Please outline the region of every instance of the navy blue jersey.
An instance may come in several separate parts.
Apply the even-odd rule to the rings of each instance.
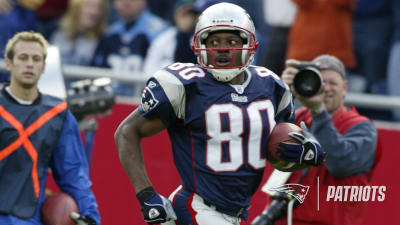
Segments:
[[[286,85],[272,72],[263,67],[250,66],[245,71],[245,82],[241,85],[232,85],[215,80],[211,74],[197,65],[186,63],[175,63],[157,72],[147,83],[142,95],[142,101],[138,109],[144,117],[159,117],[167,127],[172,145],[174,160],[184,188],[198,194],[209,203],[218,207],[245,208],[249,206],[251,197],[259,186],[266,164],[266,149],[269,134],[276,124],[283,121],[292,122],[294,118],[293,111],[292,96]]]
[[[166,23],[161,19],[152,14],[147,10],[145,10],[133,25],[129,26],[121,20],[114,23],[107,32],[107,34],[100,41],[94,55],[92,64],[93,66],[113,68],[118,71],[141,71],[144,58],[146,57],[147,51],[150,44],[160,33],[166,29]]]
[[[147,51],[152,41],[167,28],[167,24],[161,19],[151,13],[146,9],[133,24],[129,25],[125,22],[121,20],[114,23],[109,29],[104,37],[100,41],[95,51],[91,65],[98,67],[105,67],[110,68],[122,75],[130,76],[131,74],[136,75],[141,74],[143,63],[147,55]],[[135,92],[134,85],[128,84],[121,82],[113,81],[111,85],[116,95],[132,96]]]

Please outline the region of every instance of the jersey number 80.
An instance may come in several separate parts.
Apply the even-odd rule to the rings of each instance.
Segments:
[[[259,99],[261,100],[251,102],[246,106],[246,113],[238,106],[232,103],[214,104],[205,112],[206,130],[208,137],[206,149],[206,163],[209,168],[216,172],[232,172],[238,170],[244,163],[243,137],[245,120],[244,114],[247,113],[249,133],[247,144],[247,163],[255,169],[263,169],[266,165],[266,159],[261,157],[262,140],[264,129],[269,129],[269,134],[276,123],[274,117],[274,108],[272,102],[268,99]],[[168,67],[171,70],[179,71],[179,75],[185,80],[189,80],[197,77],[202,78],[206,76],[203,70],[194,66],[194,64],[186,63],[175,63]],[[222,114],[228,115],[229,123],[229,131],[222,131],[222,124],[220,119]],[[275,75],[262,67],[256,68],[257,75],[264,77],[268,76]],[[224,143],[229,146],[229,161],[222,161],[223,147]],[[263,121],[262,113],[264,110],[268,116],[267,121]],[[265,124],[269,128],[264,128]]]
[[[215,104],[208,109],[205,113],[206,123],[206,130],[207,134],[210,138],[207,140],[206,159],[206,163],[208,167],[216,172],[233,172],[240,168],[244,162],[243,142],[245,141],[243,137],[245,119],[243,110],[237,105],[230,103],[226,103],[224,104]],[[247,106],[246,111],[248,118],[249,135],[247,142],[247,163],[255,169],[261,169],[265,167],[266,163],[266,159],[261,157],[262,145],[262,140],[264,129],[269,129],[269,133],[275,125],[273,105],[269,99],[260,100],[252,102]],[[221,117],[222,113],[228,116],[230,130],[226,131],[222,131]],[[229,148],[229,161],[222,161],[223,148],[223,144],[228,144]],[[268,121],[263,122],[262,111],[266,112]],[[264,128],[264,124],[268,124],[268,128]]]

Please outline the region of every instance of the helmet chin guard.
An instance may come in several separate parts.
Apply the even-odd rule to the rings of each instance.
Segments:
[[[241,67],[243,68],[227,69],[207,69],[213,76],[215,79],[221,82],[228,82],[230,81],[242,72],[244,71],[245,67]]]
[[[250,17],[244,9],[234,4],[228,3],[220,3],[208,7],[200,16],[197,22],[192,44],[192,48],[197,57],[199,64],[213,75],[216,80],[223,82],[228,82],[241,73],[250,65],[254,58],[255,52],[258,46],[255,35],[255,28],[253,22]],[[233,65],[233,58],[236,54],[233,54],[231,64],[227,66],[218,66],[215,64],[215,58],[207,58],[213,55],[212,51],[216,51],[219,49],[206,48],[205,41],[211,33],[218,31],[236,32],[244,42],[243,46],[240,48],[225,48],[220,50],[241,51],[241,65]]]

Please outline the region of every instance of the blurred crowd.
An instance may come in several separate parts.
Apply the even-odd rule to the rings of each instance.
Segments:
[[[15,33],[24,30],[33,30],[42,33],[52,45],[58,46],[64,65],[78,65],[110,68],[120,75],[149,77],[157,70],[175,61],[193,63],[197,61],[191,49],[191,40],[196,19],[204,9],[221,0],[0,0],[0,25],[2,32],[0,36],[0,50],[3,57],[6,42]],[[348,92],[356,92],[400,96],[400,88],[396,88],[400,81],[400,1],[396,0],[243,0],[225,0],[239,5],[246,9],[254,20],[260,45],[254,64],[267,67],[280,76],[284,66],[285,60],[291,58],[308,61],[322,54],[331,54],[341,59],[346,67],[348,75]],[[116,94],[122,96],[138,95],[143,87],[113,80],[112,86]],[[400,120],[400,110],[387,113],[372,113],[371,118]],[[9,76],[3,72],[0,76],[0,82],[7,82]]]

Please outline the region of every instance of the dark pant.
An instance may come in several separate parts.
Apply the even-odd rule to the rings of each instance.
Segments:
[[[385,84],[387,67],[391,41],[393,33],[393,25],[390,17],[380,18],[373,18],[355,19],[353,25],[353,35],[355,52],[357,63],[356,69],[351,72],[364,76],[367,82],[367,92],[379,93],[386,88],[379,87],[379,84]]]
[[[287,44],[288,40],[288,36],[290,28],[288,27],[270,27],[270,28],[266,42],[266,45],[264,46],[263,57],[261,64],[263,66],[280,76],[284,70],[286,57]]]

